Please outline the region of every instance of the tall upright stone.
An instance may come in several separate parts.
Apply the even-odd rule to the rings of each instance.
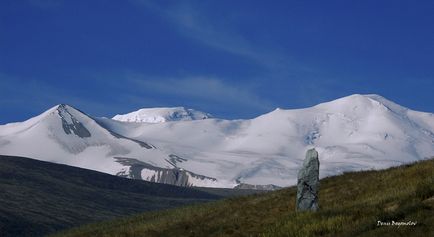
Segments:
[[[303,167],[299,170],[298,177],[297,188],[296,211],[303,211],[307,210],[316,211],[319,209],[318,201],[319,179],[319,165],[318,152],[314,148],[307,151],[305,159],[303,163]]]

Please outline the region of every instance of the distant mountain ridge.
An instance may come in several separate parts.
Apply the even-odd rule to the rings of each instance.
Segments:
[[[320,154],[320,177],[333,175],[348,171],[385,168],[434,156],[434,117],[432,113],[417,112],[401,106],[378,95],[361,95],[355,94],[308,108],[291,110],[279,109],[252,119],[242,120],[226,120],[202,116],[207,113],[200,112],[196,117],[184,112],[190,110],[180,107],[169,109],[169,115],[177,111],[184,111],[176,116],[168,116],[159,108],[154,110],[154,115],[161,115],[161,118],[146,115],[137,120],[138,111],[119,119],[133,122],[125,122],[113,119],[92,117],[69,105],[58,105],[35,117],[23,122],[0,125],[0,154],[23,156],[86,168],[131,178],[189,186],[222,187],[232,188],[238,185],[253,187],[262,187],[287,186],[295,183],[297,174],[306,150],[314,146]]]

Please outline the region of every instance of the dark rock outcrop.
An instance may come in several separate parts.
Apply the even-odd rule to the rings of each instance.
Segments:
[[[66,104],[62,104],[58,106],[57,111],[61,119],[64,132],[69,135],[73,133],[74,134],[81,138],[91,137],[91,134],[87,128],[72,115],[68,110]]]
[[[116,175],[118,176],[135,179],[140,179],[152,182],[168,184],[179,186],[188,187],[195,186],[195,183],[206,182],[216,182],[217,179],[198,174],[176,167],[171,169],[158,167],[152,165],[135,159],[123,157],[115,157],[116,161],[121,164],[129,168],[128,171],[120,172]],[[143,171],[147,174],[144,178]],[[170,158],[174,158],[173,156]]]
[[[233,188],[236,189],[247,189],[254,190],[271,191],[281,189],[281,187],[276,185],[271,184],[263,185],[258,185],[243,183],[239,183],[238,185]]]
[[[315,149],[311,149],[307,151],[305,161],[304,159],[303,165],[298,174],[297,191],[296,207],[297,211],[303,211],[308,210],[315,211],[319,209],[318,201],[319,179],[319,164],[318,153]]]

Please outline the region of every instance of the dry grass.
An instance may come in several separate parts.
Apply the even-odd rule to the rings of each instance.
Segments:
[[[380,171],[370,171],[350,173],[321,180],[320,199],[320,211],[314,213],[310,212],[295,213],[295,199],[296,191],[294,187],[264,194],[257,194],[249,196],[233,198],[215,202],[179,208],[161,212],[153,212],[109,222],[105,222],[74,229],[55,235],[59,237],[84,236],[106,236],[110,237],[127,236],[258,236],[266,237],[271,236],[298,236],[302,237],[317,236],[434,236],[434,159]],[[384,223],[391,222],[413,221],[418,223],[414,226],[377,226],[379,220]]]

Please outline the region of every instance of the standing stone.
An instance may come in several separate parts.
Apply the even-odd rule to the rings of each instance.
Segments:
[[[316,211],[319,209],[318,201],[319,179],[319,164],[318,153],[315,149],[311,149],[307,151],[305,161],[304,159],[303,165],[298,174],[297,190],[296,209],[299,211],[303,211],[307,210]]]

